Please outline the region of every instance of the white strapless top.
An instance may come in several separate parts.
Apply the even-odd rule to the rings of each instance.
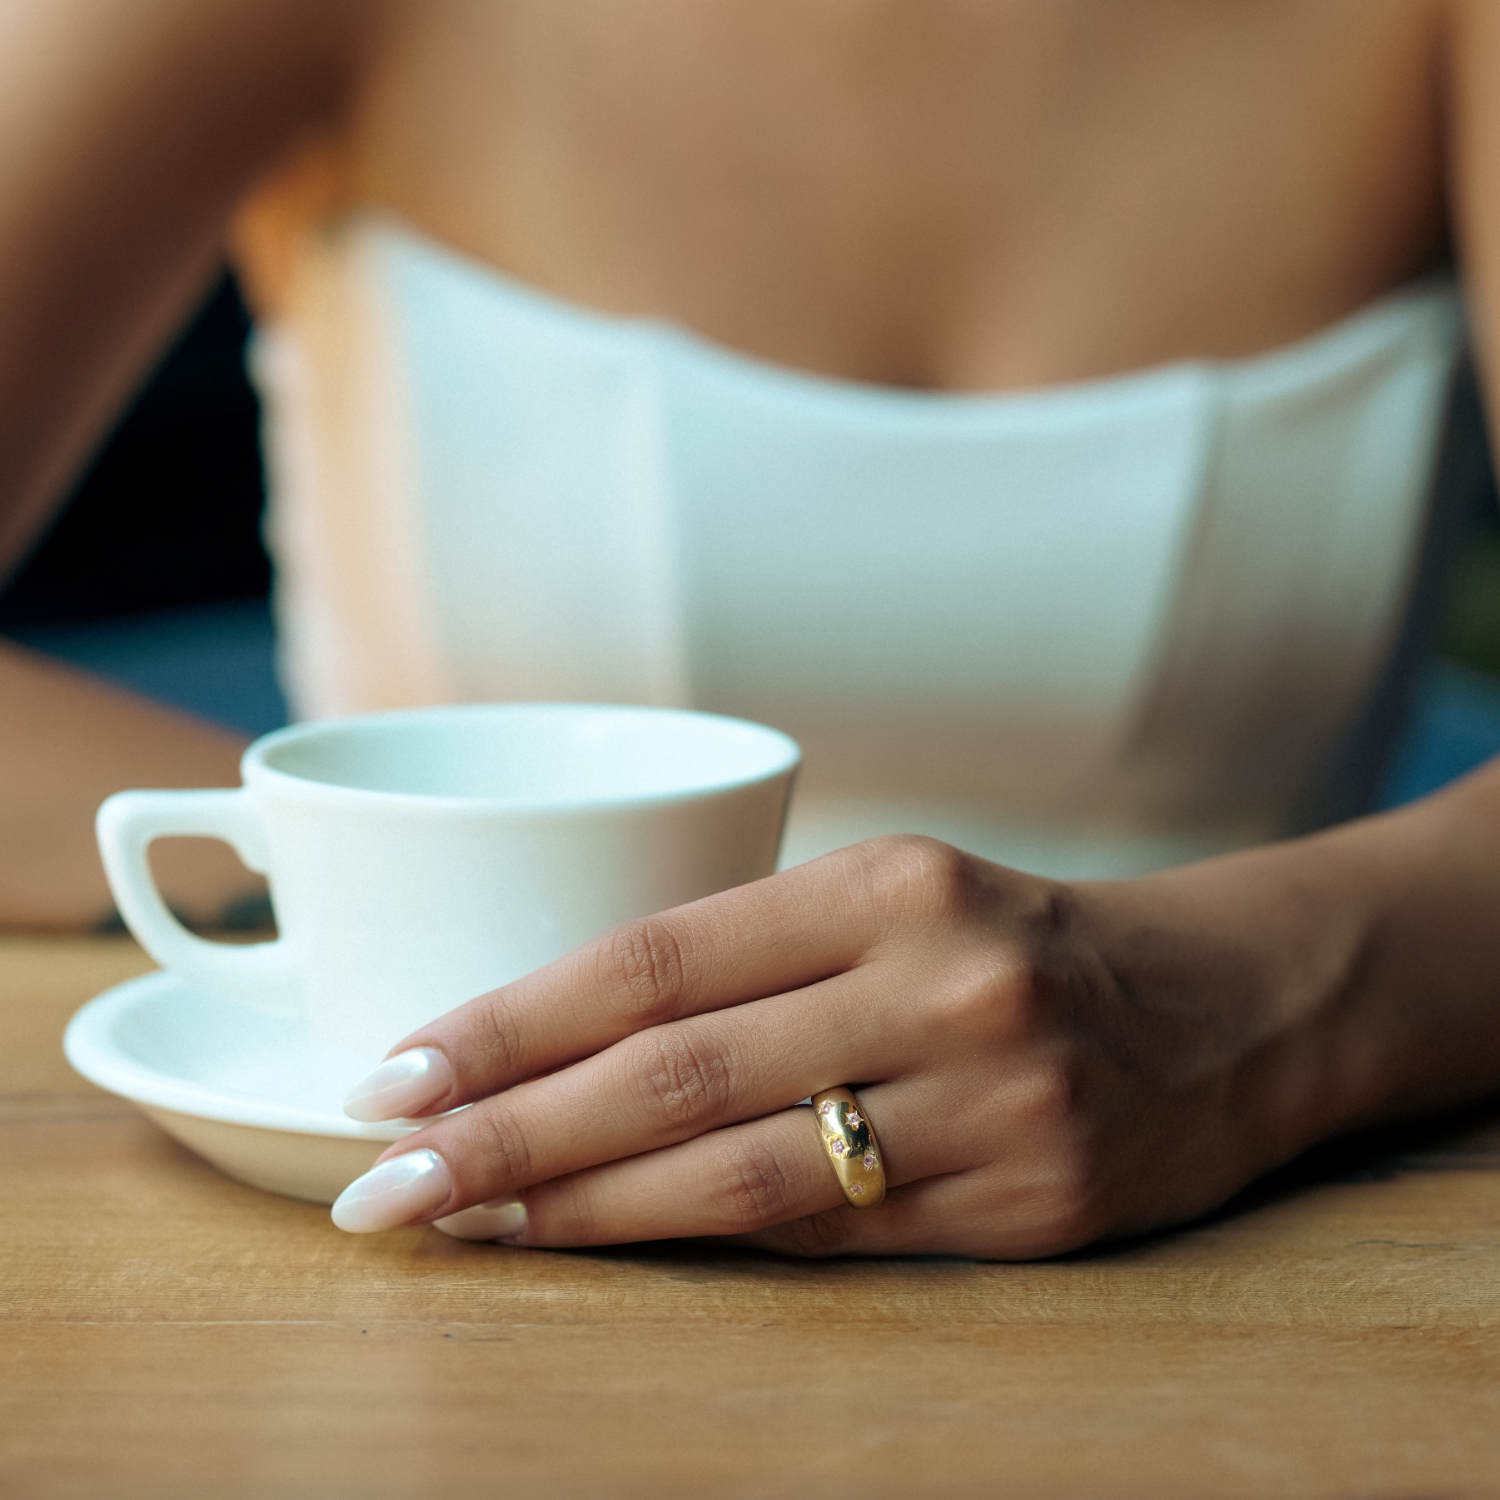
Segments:
[[[456,700],[594,700],[698,707],[766,721],[796,736],[807,757],[787,838],[787,863],[882,831],[925,831],[995,859],[1056,875],[1128,874],[1272,835],[1368,693],[1403,619],[1449,375],[1463,330],[1459,302],[1446,283],[1398,293],[1309,340],[1249,360],[1184,362],[1109,379],[994,397],[919,393],[819,378],[762,363],[660,322],[601,315],[533,291],[383,218],[361,215],[328,232],[305,266],[288,316],[260,333],[253,365],[265,402],[283,675],[296,714],[314,716]]]

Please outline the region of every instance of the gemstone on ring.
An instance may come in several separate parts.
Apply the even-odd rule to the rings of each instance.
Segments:
[[[841,1086],[819,1092],[811,1099],[813,1115],[822,1145],[848,1203],[855,1208],[867,1210],[878,1206],[886,1196],[885,1166],[874,1126],[848,1087]]]

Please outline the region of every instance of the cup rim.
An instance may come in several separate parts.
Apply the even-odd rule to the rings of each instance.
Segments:
[[[279,792],[322,802],[345,802],[416,811],[553,815],[687,803],[776,780],[799,768],[802,752],[796,741],[782,731],[748,719],[696,710],[644,705],[526,700],[435,705],[311,720],[272,731],[249,744],[241,759],[241,777],[247,787],[270,784]],[[780,752],[754,773],[722,777],[680,789],[586,796],[478,796],[372,789],[319,780],[268,764],[266,757],[287,745],[372,725],[392,726],[445,718],[517,718],[557,712],[692,719],[750,731]]]

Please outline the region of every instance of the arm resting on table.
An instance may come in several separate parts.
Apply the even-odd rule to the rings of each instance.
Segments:
[[[109,793],[130,787],[237,786],[243,739],[15,646],[0,643],[0,928],[73,929],[94,927],[113,910],[95,843],[93,824],[96,807]],[[197,925],[212,926],[232,904],[260,888],[226,845],[212,839],[164,842],[152,859],[167,899]]]

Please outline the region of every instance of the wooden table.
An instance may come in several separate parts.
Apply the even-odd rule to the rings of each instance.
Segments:
[[[57,1044],[66,1017],[93,992],[148,966],[128,940],[10,940],[0,950],[0,1496],[28,1497],[555,1497],[1238,1496],[1463,1497],[1500,1494],[1500,1116],[1328,1161],[1206,1225],[1145,1243],[1045,1264],[996,1265],[934,1260],[808,1264],[692,1246],[647,1246],[602,1253],[531,1252],[458,1243],[426,1229],[357,1238],[334,1231],[324,1210],[231,1184],[162,1135],[129,1105],[97,1092],[69,1071]]]

